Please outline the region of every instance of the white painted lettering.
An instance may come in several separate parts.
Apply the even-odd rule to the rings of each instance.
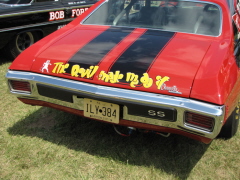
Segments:
[[[53,21],[55,18],[55,13],[53,12],[49,12],[50,17],[49,20],[49,21]]]
[[[88,8],[82,8],[78,9],[72,9],[72,17],[71,15],[72,18],[77,17],[84,13],[84,12],[88,10]]]
[[[65,17],[64,11],[56,11],[54,12],[49,12],[50,17],[49,20],[50,21],[62,19],[66,18]]]

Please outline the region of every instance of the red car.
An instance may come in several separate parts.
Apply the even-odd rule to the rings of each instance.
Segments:
[[[120,133],[118,127],[126,127],[130,134],[132,130],[145,130],[168,136],[172,133],[186,136],[205,143],[209,143],[216,137],[230,138],[236,134],[239,122],[239,113],[238,104],[240,92],[239,47],[239,2],[230,0],[201,0],[197,1],[185,0],[172,0],[168,1],[150,0],[102,0],[93,5],[89,10],[66,26],[41,40],[30,47],[17,57],[10,67],[6,75],[11,93],[16,95],[18,99],[27,104],[44,106],[53,108],[113,124],[118,133]]]

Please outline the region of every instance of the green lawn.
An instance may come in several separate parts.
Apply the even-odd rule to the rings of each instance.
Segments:
[[[168,139],[158,135],[148,134],[140,134],[129,137],[123,137],[116,134],[111,125],[105,124],[48,108],[26,105],[17,100],[14,96],[8,93],[6,80],[4,76],[11,62],[1,59],[0,64],[0,83],[1,87],[0,104],[0,180],[12,180],[19,179],[23,180],[50,179],[72,179],[95,180],[101,179],[112,180],[173,180],[177,179],[210,180],[226,179],[229,180],[240,180],[240,130],[234,138],[226,141],[220,139],[214,140],[211,144],[207,145],[178,135],[171,135]]]

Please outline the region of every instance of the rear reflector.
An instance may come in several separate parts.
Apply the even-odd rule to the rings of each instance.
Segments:
[[[25,81],[19,81],[13,80],[9,80],[10,88],[11,86],[11,91],[13,91],[23,93],[31,93],[30,83]]]
[[[214,127],[214,122],[215,122],[213,117],[206,116],[195,113],[189,112],[185,112],[185,124],[199,129],[210,131],[212,131]]]

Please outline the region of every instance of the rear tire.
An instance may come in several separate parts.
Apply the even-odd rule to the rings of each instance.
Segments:
[[[20,33],[13,37],[13,38],[4,48],[5,54],[12,60],[16,58],[19,54],[37,41],[39,39],[35,36],[34,36],[33,32],[29,32],[24,32]]]
[[[239,103],[238,105],[229,117],[226,122],[223,126],[220,132],[218,137],[225,139],[229,139],[233,137],[237,132],[239,123]]]

